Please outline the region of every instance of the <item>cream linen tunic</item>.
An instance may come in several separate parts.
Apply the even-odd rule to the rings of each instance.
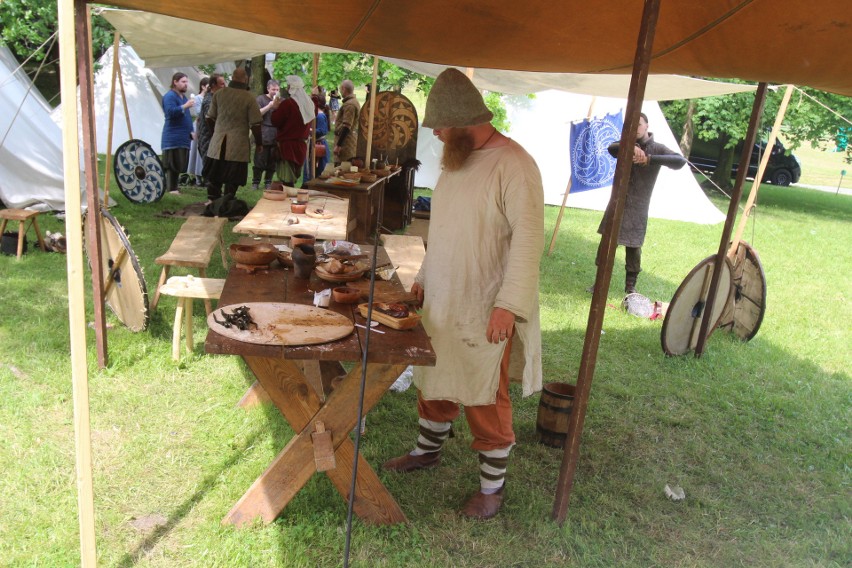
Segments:
[[[474,151],[461,170],[441,173],[432,196],[427,254],[415,280],[424,287],[423,323],[438,357],[436,367],[420,367],[415,370],[415,383],[425,399],[449,400],[472,406],[494,404],[499,381],[499,367],[506,343],[492,344],[485,339],[486,329],[494,306],[514,312],[516,329],[512,350],[513,368],[522,368],[523,395],[527,396],[541,389],[541,340],[538,295],[540,257],[543,249],[543,189],[540,173],[534,161],[520,145],[511,140],[507,146]]]
[[[260,113],[255,97],[252,93],[243,89],[230,86],[216,92],[213,96],[211,105],[205,117],[215,119],[215,128],[210,143],[207,156],[219,160],[223,142],[227,141],[223,160],[237,162],[251,162],[250,131],[251,127],[262,122],[263,117]]]

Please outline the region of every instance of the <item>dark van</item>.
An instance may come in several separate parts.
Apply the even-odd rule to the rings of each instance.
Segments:
[[[776,140],[762,181],[771,183],[775,185],[786,186],[798,182],[801,176],[801,165],[798,159],[792,153],[788,153],[782,144]],[[706,173],[712,173],[717,167],[722,141],[718,139],[710,141],[701,140],[696,136],[690,153],[689,160],[695,168]],[[765,142],[755,143],[750,162],[747,177],[752,178],[756,176],[760,160],[764,152]],[[735,177],[737,173],[739,160],[742,153],[742,140],[735,148],[731,177]]]

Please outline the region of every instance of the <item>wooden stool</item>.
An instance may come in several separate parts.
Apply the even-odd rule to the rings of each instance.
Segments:
[[[158,293],[177,297],[177,305],[173,329],[172,358],[179,361],[181,327],[181,323],[185,318],[186,332],[186,351],[192,354],[193,348],[192,315],[194,298],[204,299],[208,304],[213,299],[219,299],[224,285],[225,279],[198,278],[191,276],[183,276],[181,277],[172,277],[164,284],[158,288]]]
[[[4,209],[0,211],[0,219],[2,219],[0,226],[0,236],[5,232],[8,221],[19,221],[17,249],[17,259],[20,260],[23,253],[23,245],[27,229],[26,222],[30,221],[35,230],[39,246],[43,252],[47,250],[37,222],[38,211],[27,210],[23,209]]]
[[[213,251],[218,244],[220,249],[223,265],[227,270],[228,263],[224,248],[222,233],[223,227],[229,221],[225,218],[212,218],[195,216],[190,218],[182,225],[166,253],[155,259],[155,263],[163,266],[154,297],[150,305],[150,311],[155,310],[159,299],[161,287],[166,283],[171,266],[197,268],[201,277],[206,278],[206,269],[210,262]],[[205,299],[205,305],[208,315],[211,310],[211,304],[209,299]]]

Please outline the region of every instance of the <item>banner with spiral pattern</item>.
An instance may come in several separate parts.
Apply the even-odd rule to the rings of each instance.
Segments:
[[[570,141],[571,173],[572,184],[571,192],[585,191],[604,187],[612,184],[616,163],[616,159],[611,156],[608,151],[609,145],[619,141],[623,125],[623,116],[621,110],[616,114],[608,114],[601,118],[594,117],[590,120],[579,121],[571,124]]]

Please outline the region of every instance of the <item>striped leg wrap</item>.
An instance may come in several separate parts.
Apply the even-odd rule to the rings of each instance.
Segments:
[[[451,422],[436,422],[420,418],[419,421],[419,435],[417,441],[417,446],[415,450],[410,453],[413,455],[421,455],[432,452],[439,452],[451,432]]]
[[[506,448],[484,451],[479,452],[480,476],[481,491],[484,493],[492,493],[503,487],[511,446]]]

